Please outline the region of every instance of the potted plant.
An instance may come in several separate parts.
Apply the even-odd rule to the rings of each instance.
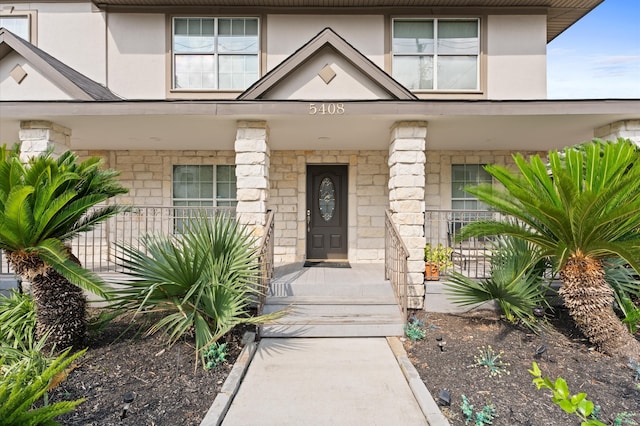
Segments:
[[[425,280],[439,280],[441,272],[444,272],[448,267],[453,266],[451,256],[453,249],[440,244],[434,247],[427,243],[424,250],[425,272]]]

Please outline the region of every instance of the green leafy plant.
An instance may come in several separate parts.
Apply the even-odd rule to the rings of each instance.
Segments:
[[[59,425],[54,420],[57,416],[71,411],[78,405],[83,402],[85,398],[73,401],[62,401],[50,405],[46,404],[39,408],[32,408],[35,403],[46,394],[51,382],[57,376],[64,373],[68,366],[85,352],[85,350],[72,354],[68,348],[59,356],[40,374],[33,376],[28,366],[23,365],[16,369],[10,371],[0,382],[0,418],[4,426],[20,426]],[[5,363],[0,358],[0,364]]]
[[[114,291],[114,301],[110,306],[117,311],[135,311],[137,315],[160,311],[164,315],[149,328],[148,335],[165,330],[170,346],[185,335],[195,335],[196,367],[200,360],[205,363],[203,350],[241,323],[257,324],[278,317],[280,313],[256,317],[251,315],[250,309],[253,297],[262,290],[258,285],[257,251],[254,239],[246,228],[227,215],[211,217],[201,214],[183,221],[182,233],[175,235],[147,235],[142,238],[143,250],[124,244],[118,244],[124,253],[119,259],[132,280],[119,282],[120,289]]]
[[[469,422],[473,421],[475,426],[491,425],[496,416],[495,411],[495,407],[491,404],[485,405],[481,411],[477,411],[474,416],[474,405],[471,405],[465,395],[462,395],[461,409],[463,413],[465,420],[465,424],[469,424]]]
[[[228,355],[227,347],[227,343],[223,343],[215,342],[203,350],[204,364],[205,371],[216,367],[220,364],[225,362]]]
[[[19,293],[14,290],[9,296],[0,296],[0,343],[7,345],[13,348],[18,348],[26,339],[31,339],[35,336],[36,318],[35,305],[31,296],[27,294]]]
[[[404,327],[405,334],[411,341],[415,341],[423,339],[426,337],[426,331],[424,328],[425,323],[414,316]]]
[[[430,244],[426,244],[424,251],[424,261],[432,264],[436,265],[440,271],[444,271],[450,267],[454,265],[451,259],[451,255],[453,251],[452,247],[447,247],[441,244],[434,247]]]
[[[9,375],[14,371],[18,369],[24,368],[33,376],[37,376],[43,373],[51,364],[54,359],[53,354],[55,347],[50,349],[50,352],[47,351],[46,345],[49,335],[45,334],[42,338],[36,340],[33,334],[23,341],[19,343],[17,347],[13,347],[5,343],[0,343],[0,375]]]
[[[543,273],[546,265],[540,254],[540,250],[533,245],[525,241],[511,237],[500,237],[495,241],[491,261],[491,270],[489,278],[478,280],[469,278],[455,271],[449,274],[449,279],[444,283],[445,289],[454,303],[465,306],[490,301],[496,301],[507,321],[514,323],[521,322],[531,329],[536,329],[540,323],[533,314],[533,308],[548,305],[545,297],[550,287],[543,284]]]
[[[547,377],[542,377],[542,373],[537,363],[533,362],[531,370],[527,370],[534,376],[533,382],[539,390],[544,388],[552,391],[552,401],[567,413],[574,414],[580,418],[581,422],[581,426],[604,426],[606,425],[597,419],[589,418],[594,411],[595,407],[594,403],[586,399],[587,393],[580,393],[573,395],[570,394],[567,383],[563,378],[559,377],[554,382]]]
[[[613,293],[617,308],[622,318],[623,323],[625,323],[631,333],[636,333],[640,324],[640,307],[632,299],[640,297],[640,282],[635,275],[633,270],[621,259],[613,259],[605,262],[605,279],[614,292]]]
[[[639,424],[632,418],[635,417],[635,413],[623,412],[617,414],[614,420],[613,425],[616,426],[622,426],[624,425],[635,426]]]
[[[474,357],[477,365],[480,366],[485,367],[491,377],[500,376],[503,374],[508,375],[510,374],[507,368],[511,365],[501,360],[504,351],[495,352],[490,345],[479,348],[480,355]]]

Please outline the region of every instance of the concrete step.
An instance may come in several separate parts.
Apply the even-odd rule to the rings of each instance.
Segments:
[[[317,285],[295,283],[272,283],[268,297],[302,296],[323,297],[327,296],[346,297],[389,297],[393,298],[393,290],[389,283],[373,284],[337,283]]]
[[[277,297],[271,296],[267,298],[265,304],[270,305],[289,305],[293,304],[298,305],[397,305],[394,295],[387,296],[367,297],[363,296],[359,297],[324,296],[296,296],[279,296]]]
[[[285,316],[273,322],[262,326],[260,334],[264,337],[363,337],[398,336],[403,334],[403,323],[400,311],[396,304],[337,304],[325,305],[321,304],[305,305],[286,305],[270,304],[264,306],[264,312],[269,313],[284,309],[288,310]]]

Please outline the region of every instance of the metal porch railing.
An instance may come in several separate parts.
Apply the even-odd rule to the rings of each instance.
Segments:
[[[451,260],[453,264],[451,269],[471,278],[484,278],[489,276],[490,272],[491,244],[490,238],[473,238],[459,242],[455,241],[460,229],[467,224],[481,220],[502,220],[505,216],[499,213],[483,210],[431,210],[425,212],[425,227],[424,231],[426,242],[434,246],[441,244],[452,249]]]
[[[407,322],[408,310],[408,266],[407,262],[409,253],[392,219],[391,212],[387,209],[385,212],[385,278],[391,282],[397,301],[402,313],[403,321]]]
[[[258,258],[260,267],[259,284],[259,293],[257,310],[257,314],[260,315],[263,313],[263,309],[271,280],[273,278],[274,268],[274,215],[273,211],[269,210],[267,216],[266,224],[264,229],[264,233],[259,246],[259,258]]]

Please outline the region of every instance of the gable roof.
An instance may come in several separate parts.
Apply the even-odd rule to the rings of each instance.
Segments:
[[[16,52],[24,58],[39,72],[71,97],[77,100],[85,100],[108,101],[121,100],[121,98],[102,85],[75,70],[32,44],[14,34],[10,31],[4,28],[0,28],[0,61],[12,51]]]
[[[339,12],[369,13],[376,9],[388,9],[398,14],[403,13],[415,14],[419,7],[431,14],[435,7],[442,14],[455,13],[465,13],[471,9],[475,13],[485,8],[506,10],[511,9],[517,14],[518,9],[535,8],[545,9],[547,16],[547,42],[551,41],[605,0],[436,0],[271,0],[92,0],[97,7],[111,11],[131,11],[162,12],[170,8],[182,7],[191,8],[232,8],[236,10],[240,8],[267,8],[273,10],[293,9],[313,12],[319,9],[335,8]]]
[[[359,71],[366,75],[371,81],[391,96],[392,100],[417,100],[416,96],[386,73],[350,44],[331,29],[327,27],[250,87],[236,99],[241,100],[252,100],[259,99],[283,81],[297,69],[322,49],[328,46],[345,59]]]

